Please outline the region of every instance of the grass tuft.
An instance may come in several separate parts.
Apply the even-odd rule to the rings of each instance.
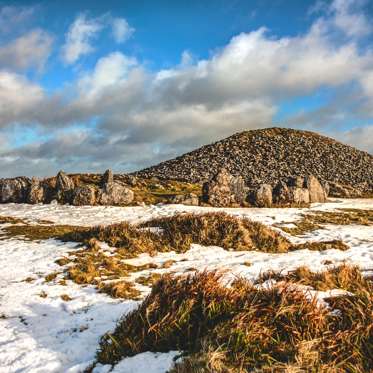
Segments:
[[[102,337],[96,360],[103,364],[114,364],[124,357],[131,356],[145,351],[164,352],[177,349],[183,351],[187,356],[173,368],[172,373],[200,372],[229,373],[258,371],[265,372],[283,371],[288,372],[316,371],[321,372],[367,372],[373,370],[373,295],[371,282],[364,279],[357,269],[344,266],[319,275],[324,278],[332,278],[328,286],[340,285],[357,292],[352,295],[328,299],[330,309],[320,306],[315,299],[307,299],[306,295],[289,284],[265,289],[255,287],[242,278],[227,288],[219,283],[220,277],[218,273],[200,273],[194,276],[182,277],[163,276],[153,287],[152,292],[137,309],[120,320],[115,331]],[[314,276],[303,270],[290,278],[305,279]],[[347,285],[350,280],[359,280],[359,286]],[[308,281],[320,288],[319,281]]]

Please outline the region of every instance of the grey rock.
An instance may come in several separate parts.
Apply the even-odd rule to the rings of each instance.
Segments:
[[[309,191],[310,201],[312,203],[319,202],[324,203],[322,202],[326,202],[327,198],[326,193],[324,189],[317,178],[315,176],[311,175],[306,177],[305,182]]]
[[[27,202],[31,204],[36,204],[45,202],[45,190],[42,184],[39,179],[35,178],[32,178],[27,197]]]
[[[30,184],[30,179],[23,177],[18,177],[11,179],[2,179],[0,182],[0,198],[2,203],[9,203],[13,202],[16,203],[22,203],[26,202],[27,198],[28,191]]]
[[[61,203],[71,203],[72,201],[74,190],[74,183],[72,179],[66,175],[63,171],[59,171],[57,175],[56,182],[56,199]]]
[[[102,184],[105,185],[105,184],[114,182],[114,178],[112,170],[108,169],[108,171],[107,169],[103,175],[102,180]]]
[[[79,187],[74,189],[72,204],[77,206],[88,205],[94,205],[96,202],[96,191],[94,187],[89,185],[84,185],[86,186]]]
[[[203,201],[217,207],[227,207],[236,204],[243,204],[246,197],[246,193],[244,181],[240,176],[236,177],[231,175],[224,167],[208,182],[203,185],[202,192],[203,193],[202,198]]]
[[[134,192],[130,189],[118,183],[112,182],[114,183],[107,183],[102,190],[100,190],[98,197],[98,203],[104,205],[127,205],[133,202],[134,198]]]
[[[272,197],[272,189],[271,185],[267,184],[263,184],[256,190],[255,195],[254,205],[258,207],[271,207],[273,198]]]
[[[289,202],[301,205],[310,203],[310,194],[308,188],[291,187],[289,189],[291,197],[290,201]]]

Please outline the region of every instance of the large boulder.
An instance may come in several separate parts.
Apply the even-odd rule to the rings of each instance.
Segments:
[[[90,205],[94,205],[96,202],[96,189],[92,186],[88,185],[87,185],[75,188],[73,197],[72,204],[77,206]]]
[[[258,207],[271,207],[273,198],[272,197],[272,189],[271,185],[267,184],[263,184],[255,191],[254,198],[254,205]]]
[[[44,187],[40,181],[39,179],[33,177],[30,185],[27,197],[27,202],[31,204],[36,204],[45,202],[45,192]]]
[[[61,203],[71,203],[72,201],[75,186],[73,180],[62,171],[59,171],[56,178],[56,199]]]
[[[305,185],[306,185],[309,192],[310,200],[311,203],[318,202],[322,202],[320,203],[326,202],[327,198],[326,192],[319,181],[315,176],[311,175],[305,178]]]
[[[290,187],[289,189],[291,197],[290,201],[289,202],[300,205],[309,204],[310,202],[310,194],[308,188]]]
[[[134,198],[134,193],[132,190],[125,186],[115,182],[111,182],[104,185],[103,189],[99,191],[98,199],[98,203],[104,205],[127,205],[133,202]]]
[[[237,204],[241,205],[245,202],[246,196],[246,189],[244,181],[240,176],[236,177],[232,175],[225,169],[221,169],[211,180],[203,185],[203,191],[202,200],[205,202],[217,207],[226,207],[231,206]]]
[[[28,190],[30,185],[30,179],[23,177],[16,177],[18,178],[6,179],[2,179],[0,182],[0,201],[3,203],[25,203],[27,199]]]

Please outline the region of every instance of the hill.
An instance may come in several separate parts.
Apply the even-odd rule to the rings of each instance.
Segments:
[[[365,193],[373,193],[373,156],[368,153],[313,132],[275,127],[266,129],[246,131],[235,134],[229,137],[180,156],[176,158],[142,170],[135,173],[136,176],[145,177],[156,177],[160,179],[170,179],[195,183],[200,183],[208,180],[217,172],[224,167],[235,175],[241,175],[248,185],[255,186],[262,183],[268,183],[273,184],[279,180],[291,176],[312,174],[321,180],[348,186]]]

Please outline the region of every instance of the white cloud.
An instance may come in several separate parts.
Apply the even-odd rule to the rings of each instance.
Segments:
[[[0,32],[5,33],[16,32],[15,27],[19,28],[18,27],[23,24],[34,15],[35,11],[35,6],[4,6],[0,8]]]
[[[112,29],[112,35],[116,43],[122,43],[130,37],[135,31],[124,18],[113,18],[109,13],[96,18],[89,18],[84,14],[80,14],[70,26],[66,36],[65,44],[62,48],[62,57],[65,63],[72,64],[78,61],[80,57],[92,53],[94,49],[92,42],[105,27],[110,26]]]
[[[112,31],[114,39],[117,43],[122,43],[127,40],[131,37],[135,30],[136,29],[132,28],[124,18],[113,18],[112,21]]]
[[[371,22],[367,18],[364,13],[359,10],[360,6],[364,5],[365,1],[359,0],[334,0],[332,3],[330,8],[333,13],[334,11],[334,24],[347,35],[351,37],[360,37],[369,34],[372,30]]]
[[[62,56],[65,63],[70,64],[75,63],[80,57],[90,53],[95,49],[91,44],[93,39],[97,36],[98,33],[103,27],[101,20],[96,18],[91,19],[87,18],[85,14],[80,14],[74,21],[70,26],[68,31],[66,35],[66,40],[62,50]]]
[[[7,68],[13,70],[24,70],[31,67],[35,67],[40,70],[42,69],[51,52],[53,40],[52,36],[48,33],[40,29],[35,29],[5,45],[0,46],[0,68]]]
[[[18,122],[29,123],[34,121],[37,108],[42,104],[45,97],[42,89],[37,85],[32,83],[20,75],[4,71],[0,71],[0,126],[6,126]]]
[[[92,98],[96,96],[105,89],[119,84],[124,80],[125,80],[131,68],[137,64],[136,59],[128,57],[119,52],[114,52],[105,57],[99,59],[93,72],[87,74],[79,80],[78,85],[79,90],[83,96]]]

